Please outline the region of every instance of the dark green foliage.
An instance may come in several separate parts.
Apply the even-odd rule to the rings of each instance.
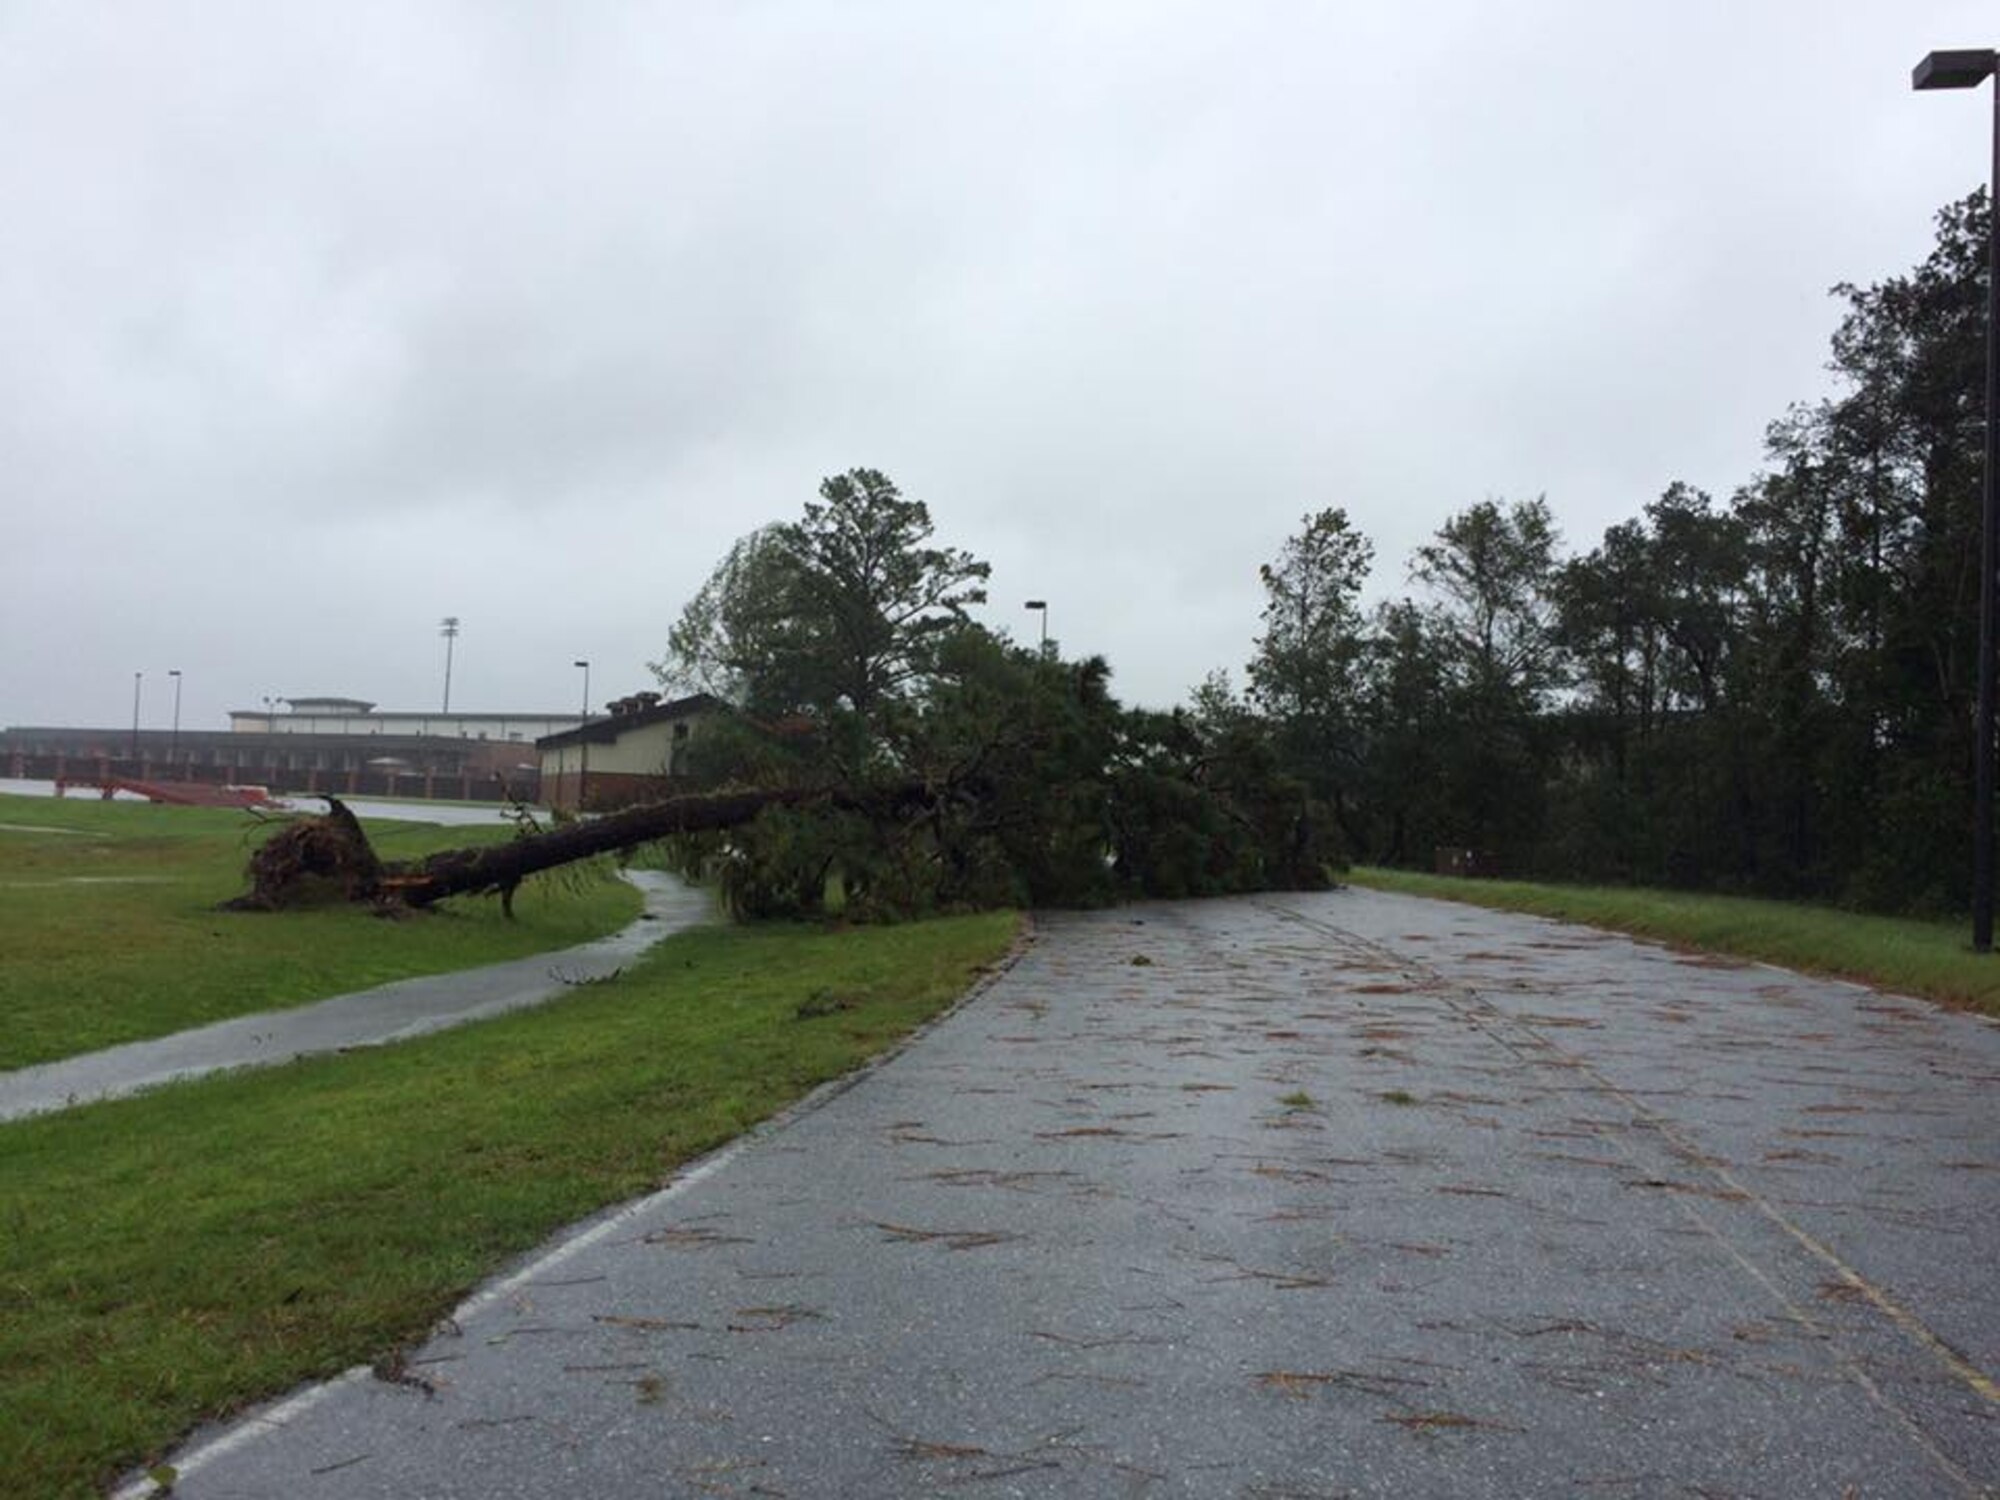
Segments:
[[[1446,520],[1432,543],[1418,550],[1411,575],[1429,586],[1435,598],[1421,620],[1440,668],[1445,714],[1435,751],[1441,762],[1443,837],[1437,841],[1479,849],[1518,849],[1542,823],[1544,809],[1536,763],[1546,749],[1542,712],[1567,674],[1554,632],[1557,535],[1545,500],[1506,504],[1485,500]]]
[[[1678,485],[1565,574],[1566,641],[1588,685],[1565,738],[1568,761],[1543,771],[1565,794],[1557,845],[1584,863],[1539,862],[1544,871],[1821,897],[1896,909],[1960,908],[1967,898],[1976,613],[1986,197],[1980,192],[1940,214],[1938,246],[1920,268],[1873,286],[1835,288],[1847,309],[1833,340],[1833,367],[1844,387],[1832,400],[1790,411],[1767,434],[1768,466],[1721,508]]]
[[[764,716],[854,714],[872,728],[885,707],[919,693],[940,641],[965,625],[965,606],[983,601],[988,565],[959,550],[930,545],[932,522],[924,502],[908,499],[878,470],[859,468],[826,479],[799,521],[765,527],[738,541],[670,632],[668,656],[654,668],[672,686],[715,693]]]
[[[847,920],[889,919],[926,911],[1016,904],[1089,905],[1128,895],[1178,895],[1325,882],[1340,860],[1332,825],[1306,783],[1279,771],[1264,723],[1241,716],[1226,723],[1124,710],[1109,693],[1110,667],[1099,657],[1075,663],[1015,647],[965,619],[987,566],[956,550],[931,547],[929,514],[874,470],[857,470],[827,481],[799,524],[769,527],[740,541],[676,625],[661,675],[676,683],[726,689],[743,711],[703,740],[687,765],[696,784],[839,790],[847,803],[868,802],[871,787],[927,787],[925,805],[913,811],[906,797],[874,813],[812,800],[766,809],[747,825],[674,839],[670,858],[715,878],[730,908],[746,916],[812,916],[836,907]]]
[[[1410,567],[1423,593],[1360,616],[1353,606],[1369,551],[1338,509],[1310,515],[1261,574],[1268,600],[1250,673],[1251,697],[1276,766],[1330,806],[1358,858],[1426,868],[1439,847],[1476,848],[1509,873],[1801,895],[1903,910],[1961,909],[1968,896],[1988,199],[1982,191],[1942,212],[1936,249],[1916,270],[1869,287],[1836,287],[1845,311],[1832,343],[1839,393],[1771,424],[1765,469],[1723,502],[1678,482],[1584,553],[1564,560],[1546,504],[1483,501],[1448,519]],[[1195,889],[1180,832],[1147,843],[1150,880]],[[1130,815],[1141,825],[1186,830],[1190,814],[1165,791]],[[1196,699],[1207,719],[1232,711],[1226,685],[1212,680]]]
[[[1983,191],[1943,210],[1936,249],[1915,271],[1866,287],[1844,286],[1831,366],[1843,384],[1834,398],[1788,412],[1767,431],[1767,466],[1724,502],[1677,483],[1581,555],[1561,560],[1545,505],[1484,502],[1447,521],[1410,570],[1430,598],[1387,604],[1365,623],[1343,618],[1338,644],[1319,651],[1324,671],[1366,686],[1334,728],[1301,697],[1258,696],[1294,766],[1320,778],[1334,765],[1342,821],[1361,858],[1424,867],[1438,845],[1495,850],[1507,872],[1816,897],[1902,910],[1962,909],[1969,887],[1987,204]],[[1310,547],[1322,513],[1264,575],[1267,587]],[[1269,651],[1262,641],[1252,681],[1263,688]]]
[[[1318,887],[1345,863],[1330,806],[1281,766],[1281,751],[1264,724],[1245,716],[1206,723],[1179,711],[1171,714],[1131,713],[1111,789],[1110,826],[1115,871],[1125,889],[1169,897],[1221,894],[1248,889]]]

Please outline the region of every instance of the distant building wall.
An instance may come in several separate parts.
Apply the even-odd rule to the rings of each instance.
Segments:
[[[264,785],[275,791],[469,800],[540,800],[539,765],[532,747],[504,741],[412,736],[254,735],[239,732],[142,730],[136,737],[128,730],[20,726],[0,732],[0,773],[19,779],[62,780],[117,776],[138,780],[169,780]]]
[[[238,709],[229,713],[232,732],[269,735],[308,734],[350,737],[369,736],[412,736],[428,738],[486,739],[525,744],[578,727],[582,720],[575,714],[430,714],[419,712],[264,712]]]
[[[722,706],[716,700],[700,695],[670,704],[634,707],[543,740],[537,747],[544,800],[552,808],[604,810],[669,795],[683,768],[682,758],[704,722]]]
[[[641,725],[605,745],[593,745],[593,768],[616,774],[647,776],[670,776],[674,774],[676,753],[689,742],[693,727],[689,720],[673,720]]]

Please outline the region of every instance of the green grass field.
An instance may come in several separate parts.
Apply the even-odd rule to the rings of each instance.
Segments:
[[[1681,945],[1859,981],[2000,1016],[2000,957],[1976,955],[1969,948],[1969,925],[1884,917],[1785,902],[1648,889],[1570,886],[1444,877],[1376,868],[1356,868],[1344,877],[1355,885],[1459,901],[1587,924]]]
[[[213,1079],[0,1126],[0,1470],[8,1494],[82,1497],[208,1418],[390,1352],[422,1334],[483,1278],[563,1224],[666,1182],[679,1165],[861,1062],[946,1006],[1009,947],[1018,919],[1006,913],[849,930],[783,926],[702,929],[670,938],[612,982],[583,989],[560,1003],[401,1045]]]
[[[604,868],[531,882],[518,896],[511,924],[491,899],[471,898],[448,904],[437,913],[390,921],[345,906],[278,915],[218,912],[216,904],[244,890],[243,867],[263,828],[241,812],[83,799],[0,796],[0,1071],[417,975],[446,971],[568,946],[614,931],[638,914],[640,896]],[[510,837],[510,829],[378,821],[367,826],[379,853],[394,859]]]

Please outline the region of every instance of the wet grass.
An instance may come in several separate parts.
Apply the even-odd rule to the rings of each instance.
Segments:
[[[588,987],[554,1007],[491,1020],[389,1049],[314,1059],[0,1126],[0,1470],[12,1495],[87,1496],[130,1466],[152,1461],[194,1424],[361,1363],[394,1370],[397,1347],[417,1339],[483,1279],[565,1223],[669,1181],[677,1166],[859,1063],[943,1008],[1008,947],[1017,919],[1005,913],[845,931],[798,927],[706,928],[667,939],[612,983]],[[829,989],[853,1001],[836,1015],[800,1020],[800,1002]]]
[[[488,898],[445,903],[438,913],[390,921],[347,907],[283,914],[222,913],[214,906],[244,890],[244,862],[267,828],[240,811],[0,795],[0,1071],[417,975],[447,971],[563,947],[612,932],[638,914],[640,897],[603,867],[551,875],[522,888],[511,924]],[[380,854],[391,859],[506,839],[512,830],[375,820],[365,825]]]
[[[1600,927],[1717,954],[1848,979],[2000,1016],[2000,958],[1971,952],[1969,925],[1878,916],[1794,903],[1670,891],[1454,878],[1375,868],[1355,868],[1345,877],[1355,885],[1533,914]]]

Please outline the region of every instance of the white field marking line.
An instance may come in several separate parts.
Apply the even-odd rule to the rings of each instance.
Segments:
[[[41,880],[22,880],[0,881],[0,888],[11,889],[46,888],[77,885],[114,885],[160,883],[173,883],[178,877],[166,876],[127,875],[123,876],[80,876],[60,877]]]
[[[76,836],[101,839],[110,836],[102,832],[49,826],[6,822],[0,824],[0,832]]]
[[[1449,1005],[1452,993],[1470,998],[1475,1013],[1468,1017],[1498,1043],[1519,1055],[1519,1050],[1490,1023],[1494,1020],[1521,1029],[1550,1051],[1575,1060],[1606,1094],[1616,1098],[1675,1148],[1690,1166],[1720,1181],[1863,1296],[1901,1330],[1940,1361],[1966,1387],[1990,1405],[2000,1406],[2000,1384],[1928,1327],[1926,1323],[1852,1268],[1838,1253],[1803,1229],[1680,1134],[1668,1120],[1604,1077],[1591,1063],[1546,1037],[1531,1024],[1507,1015],[1475,990],[1453,980],[1424,961],[1284,908],[1274,908],[1307,926],[1322,926],[1358,944],[1394,958],[1407,971],[1419,973],[1437,985]]]

